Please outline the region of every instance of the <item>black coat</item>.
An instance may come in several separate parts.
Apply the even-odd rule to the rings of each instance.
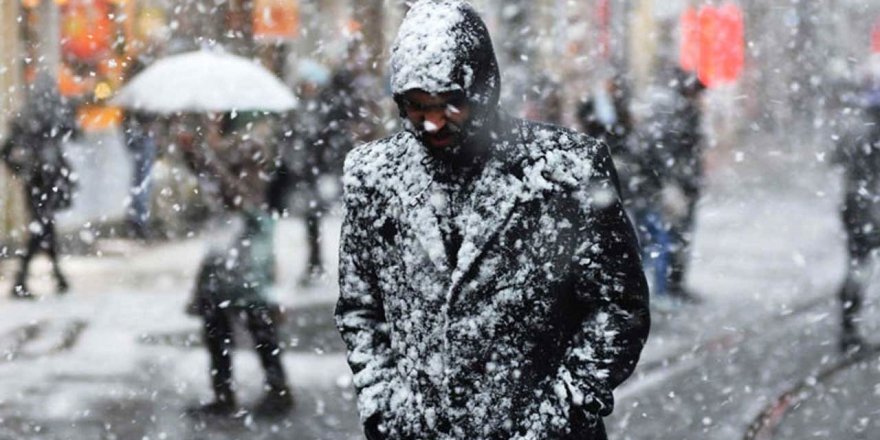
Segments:
[[[475,11],[463,1],[425,0],[412,5],[391,52],[391,89],[400,104],[402,95],[416,88],[432,94],[458,90],[467,96],[470,116],[462,128],[463,140],[452,151],[430,152],[421,141],[421,129],[410,122],[407,131],[357,148],[347,157],[344,179],[345,216],[340,250],[340,292],[335,321],[347,345],[361,417],[372,439],[605,439],[601,418],[613,410],[613,389],[633,372],[649,328],[647,290],[635,234],[622,209],[615,172],[607,148],[594,139],[562,128],[511,119],[497,109],[501,78],[487,29]]]
[[[661,184],[677,184],[691,200],[695,202],[702,186],[703,172],[702,159],[704,147],[701,112],[696,98],[689,98],[673,90],[669,96],[655,102],[652,112],[640,134],[642,144],[639,153],[643,155],[644,166],[655,173]]]
[[[9,134],[0,149],[0,155],[15,176],[22,181],[32,214],[39,220],[47,220],[52,218],[55,211],[69,207],[76,186],[71,167],[65,157],[62,148],[62,140],[71,133],[69,126],[44,125],[23,115],[12,121]]]
[[[560,128],[517,121],[502,139],[470,190],[462,214],[467,224],[455,267],[445,253],[431,187],[439,177],[413,134],[405,133],[355,149],[348,159],[345,181],[345,214],[340,261],[340,298],[337,309],[337,324],[347,344],[363,420],[379,415],[390,433],[386,438],[519,438],[530,433],[541,439],[604,439],[601,417],[613,410],[613,389],[629,376],[635,366],[649,329],[647,290],[634,233],[622,209],[616,188],[616,176],[606,148],[592,139]]]
[[[873,121],[880,120],[880,109],[866,115],[859,111],[849,115],[843,115],[834,122],[833,132],[838,141],[832,159],[844,168],[844,199],[841,213],[848,240],[848,247],[852,258],[865,259],[871,250],[880,247],[880,125]]]

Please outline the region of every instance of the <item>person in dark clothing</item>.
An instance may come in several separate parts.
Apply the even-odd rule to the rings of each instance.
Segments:
[[[11,123],[10,132],[0,152],[4,161],[24,186],[26,203],[30,220],[27,247],[22,257],[20,269],[15,278],[12,294],[14,298],[35,298],[27,286],[30,262],[39,251],[43,251],[50,257],[59,294],[68,292],[69,284],[60,267],[55,229],[55,215],[57,211],[70,207],[75,186],[75,180],[70,166],[64,156],[61,143],[74,134],[76,124],[72,107],[62,98],[52,77],[41,73],[28,93],[26,106]]]
[[[652,115],[648,120],[640,142],[649,144],[642,148],[640,154],[645,154],[646,168],[653,171],[656,183],[648,186],[657,189],[653,199],[663,206],[663,225],[668,234],[670,258],[666,289],[670,298],[683,302],[699,302],[699,297],[684,286],[697,205],[703,183],[703,158],[704,142],[702,131],[701,97],[705,88],[694,75],[676,68],[673,73],[673,79],[670,84],[671,94],[652,110]]]
[[[279,166],[270,185],[269,205],[274,211],[281,212],[287,208],[288,195],[292,192],[306,201],[303,205],[307,245],[307,265],[305,271],[299,276],[299,283],[302,287],[311,285],[324,276],[325,272],[321,246],[321,221],[326,208],[326,203],[319,189],[319,179],[328,169],[325,156],[325,150],[330,143],[324,140],[323,136],[327,127],[325,122],[327,115],[324,102],[321,98],[325,82],[323,66],[310,62],[297,91],[301,103],[299,111],[290,114],[284,119],[285,127],[279,143]],[[337,121],[335,131],[341,131]]]
[[[880,245],[880,198],[877,193],[880,189],[880,122],[880,89],[867,94],[859,105],[851,99],[843,104],[852,110],[842,114],[832,123],[838,140],[834,158],[844,168],[844,198],[841,214],[847,241],[847,266],[845,279],[838,291],[841,307],[841,333],[838,346],[843,353],[854,353],[864,348],[865,342],[859,333],[857,324],[865,290],[872,274],[872,257]]]
[[[632,118],[628,106],[628,93],[623,77],[618,75],[602,83],[600,87],[597,87],[589,97],[581,102],[577,109],[578,120],[582,129],[588,135],[596,138],[608,144],[613,156],[625,152],[626,141],[633,130]]]
[[[238,411],[232,378],[233,324],[236,320],[245,321],[266,374],[266,395],[254,410],[255,415],[275,417],[285,414],[293,407],[293,401],[281,360],[282,352],[276,328],[281,315],[279,306],[270,289],[274,279],[274,235],[275,219],[267,208],[267,192],[275,156],[253,139],[240,141],[233,145],[225,144],[212,130],[209,135],[211,147],[204,147],[199,136],[194,136],[194,142],[181,145],[190,166],[198,173],[218,182],[225,205],[240,214],[240,230],[231,244],[226,249],[211,251],[203,261],[196,280],[195,297],[187,309],[190,313],[202,316],[204,323],[204,340],[210,354],[212,382],[215,398],[213,402],[191,409],[193,415],[231,415]]]
[[[149,227],[151,192],[152,188],[150,174],[157,155],[157,142],[154,128],[156,116],[143,111],[129,109],[124,112],[122,123],[122,133],[125,144],[132,158],[132,176],[130,192],[131,202],[126,214],[128,223],[134,236],[142,240],[151,238]],[[126,80],[130,81],[147,67],[145,53],[129,58],[126,71]]]
[[[512,118],[499,108],[500,76],[490,37],[483,21],[466,1],[422,0],[413,4],[402,23],[391,54],[391,87],[406,128],[390,137],[355,148],[346,160],[344,183],[345,212],[340,248],[340,293],[335,322],[347,346],[363,426],[368,439],[606,439],[603,418],[614,410],[613,390],[633,372],[648,333],[650,321],[646,285],[635,235],[621,205],[616,174],[606,147],[594,139],[560,127]]]
[[[322,173],[340,176],[342,172],[344,158],[354,146],[355,138],[353,131],[353,125],[361,119],[360,111],[366,105],[356,89],[356,73],[346,66],[342,66],[333,73],[329,85],[321,89],[318,99],[320,108],[319,112],[321,123],[318,128],[316,141],[322,154]]]
[[[285,150],[281,152],[281,166],[272,190],[275,205],[283,204],[289,192],[294,191],[306,201],[303,205],[307,245],[307,267],[298,279],[301,286],[311,286],[326,274],[321,246],[322,220],[331,200],[323,189],[322,179],[341,179],[343,159],[352,148],[359,137],[356,133],[362,131],[365,118],[361,112],[369,106],[359,90],[359,79],[357,70],[347,64],[340,67],[331,75],[313,61],[303,62],[298,94],[301,98],[301,109],[292,115],[284,142]]]
[[[664,223],[658,201],[661,174],[649,151],[640,140],[640,133],[636,132],[628,104],[629,94],[623,77],[618,75],[606,81],[578,106],[577,113],[581,129],[588,135],[608,144],[616,168],[620,177],[624,206],[636,225],[642,248],[642,254],[646,267],[650,269],[653,276],[652,293],[658,297],[665,296],[668,275],[670,235],[667,227]]]
[[[150,173],[157,154],[156,138],[152,126],[154,122],[154,116],[134,110],[130,110],[125,112],[122,124],[125,144],[132,158],[132,181],[130,193],[131,203],[127,212],[127,219],[134,235],[140,239],[147,239],[151,237],[149,226],[151,187]]]

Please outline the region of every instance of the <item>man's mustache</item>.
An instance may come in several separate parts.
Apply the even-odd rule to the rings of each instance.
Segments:
[[[427,136],[444,137],[448,135],[457,134],[461,133],[463,130],[459,125],[449,122],[447,122],[445,126],[441,130],[437,131],[431,131],[427,130],[424,126],[419,127],[419,133],[423,136]]]

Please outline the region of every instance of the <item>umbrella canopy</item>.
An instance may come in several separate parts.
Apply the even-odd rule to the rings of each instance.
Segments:
[[[271,111],[280,112],[296,108],[297,100],[290,89],[268,70],[254,62],[228,53],[204,51],[197,51],[171,56],[158,61],[133,78],[109,103],[126,108],[165,114],[179,112]]]

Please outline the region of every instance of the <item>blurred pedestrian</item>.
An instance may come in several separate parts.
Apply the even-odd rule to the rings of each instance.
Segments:
[[[652,275],[652,293],[660,297],[668,293],[666,289],[670,255],[670,235],[664,220],[657,196],[661,185],[656,162],[637,133],[629,107],[629,92],[623,76],[617,75],[600,83],[577,108],[578,123],[585,133],[602,141],[608,145],[620,179],[624,206],[636,226],[640,239],[643,261]]]
[[[586,134],[603,142],[608,146],[621,182],[625,205],[632,203],[639,194],[637,186],[641,183],[641,164],[645,161],[636,155],[630,143],[632,139],[633,125],[629,106],[627,89],[622,76],[616,76],[598,84],[587,98],[583,99],[577,108],[577,120],[582,131]]]
[[[656,100],[644,127],[640,142],[645,146],[639,150],[659,178],[657,199],[662,212],[664,228],[668,232],[670,257],[666,289],[670,298],[678,302],[690,303],[697,302],[701,299],[684,285],[688,268],[690,247],[693,236],[696,209],[703,183],[703,159],[704,143],[701,100],[705,88],[694,74],[675,68],[663,99]]]
[[[24,188],[26,204],[30,221],[28,228],[29,236],[20,269],[15,278],[12,294],[14,298],[34,298],[27,286],[30,262],[39,251],[45,252],[51,260],[58,293],[68,292],[69,284],[60,267],[57,239],[55,229],[55,213],[70,207],[75,186],[75,180],[70,166],[64,156],[61,144],[73,135],[76,125],[73,108],[59,93],[55,79],[44,73],[40,73],[27,93],[25,106],[12,121],[9,136],[2,146],[2,157]]]
[[[366,103],[361,93],[357,88],[360,73],[346,64],[342,64],[333,73],[329,84],[321,90],[319,98],[320,108],[319,112],[321,121],[317,142],[322,152],[323,174],[339,177],[342,175],[343,164],[345,157],[354,146],[356,139],[355,127],[366,117],[360,113],[365,109]]]
[[[862,306],[864,293],[872,274],[872,258],[880,244],[880,150],[880,87],[863,94],[850,94],[850,100],[844,97],[840,113],[833,123],[837,145],[834,160],[844,168],[844,198],[841,213],[847,240],[847,262],[845,279],[838,292],[842,311],[839,347],[843,353],[852,353],[861,350],[865,343],[858,330],[858,315]]]
[[[259,416],[279,416],[289,411],[294,404],[281,359],[282,352],[277,327],[282,314],[271,288],[275,280],[274,233],[276,218],[268,209],[267,200],[268,182],[273,171],[275,155],[264,145],[244,135],[232,143],[221,139],[214,129],[209,129],[205,136],[196,136],[196,141],[182,145],[188,163],[198,173],[217,182],[226,207],[239,215],[240,227],[235,239],[224,249],[211,251],[203,260],[197,277],[193,301],[188,312],[202,316],[204,323],[204,341],[210,356],[210,371],[215,398],[213,402],[189,410],[194,415],[232,415],[238,411],[232,372],[232,361],[235,321],[244,321],[266,374],[266,395],[252,411]]]
[[[626,148],[626,141],[633,129],[631,113],[629,109],[629,93],[623,76],[618,75],[601,82],[593,89],[591,94],[579,104],[577,110],[578,122],[585,133],[606,143],[609,147],[613,156],[617,154],[624,155],[630,155]]]
[[[349,59],[332,72],[324,66],[311,60],[303,60],[298,65],[300,108],[292,116],[290,135],[283,143],[286,149],[281,177],[288,180],[284,185],[280,179],[274,187],[275,198],[283,197],[281,187],[285,185],[290,189],[294,189],[303,203],[307,245],[307,267],[298,279],[301,286],[310,286],[322,279],[326,272],[321,246],[322,220],[328,206],[337,196],[344,158],[362,136],[368,135],[369,129],[365,127],[365,110],[371,107],[363,94],[365,75],[358,67],[355,49],[350,49]]]
[[[149,223],[152,183],[150,177],[151,170],[157,154],[157,142],[154,127],[156,120],[156,116],[140,110],[126,109],[123,117],[122,126],[124,142],[131,156],[132,162],[132,176],[130,192],[131,202],[126,214],[127,221],[134,236],[142,240],[150,239]],[[126,77],[129,81],[147,66],[142,56],[134,56],[129,61]]]
[[[288,114],[282,122],[283,127],[278,143],[279,166],[270,185],[269,205],[274,211],[283,212],[287,207],[289,193],[294,192],[304,213],[307,247],[307,266],[299,278],[300,286],[309,286],[323,277],[325,272],[321,248],[321,233],[320,222],[328,202],[319,185],[326,166],[324,162],[324,151],[326,142],[322,140],[322,133],[325,129],[325,104],[321,98],[321,93],[329,84],[331,73],[325,66],[313,60],[305,59],[298,62],[296,70],[299,79],[296,89],[300,102],[297,110]]]
[[[562,94],[562,88],[559,82],[548,75],[544,74],[540,74],[532,87],[528,89],[527,99],[524,106],[523,115],[524,119],[549,123],[560,126],[563,122],[563,110],[564,106]]]
[[[605,439],[603,417],[613,412],[613,390],[633,372],[649,330],[647,291],[634,232],[621,206],[615,172],[607,149],[594,139],[560,127],[513,118],[499,108],[500,74],[487,27],[469,3],[455,0],[424,0],[414,3],[402,23],[391,54],[391,85],[405,128],[391,137],[356,148],[347,158],[344,181],[345,214],[340,249],[340,294],[335,319],[347,347],[367,439]]]

